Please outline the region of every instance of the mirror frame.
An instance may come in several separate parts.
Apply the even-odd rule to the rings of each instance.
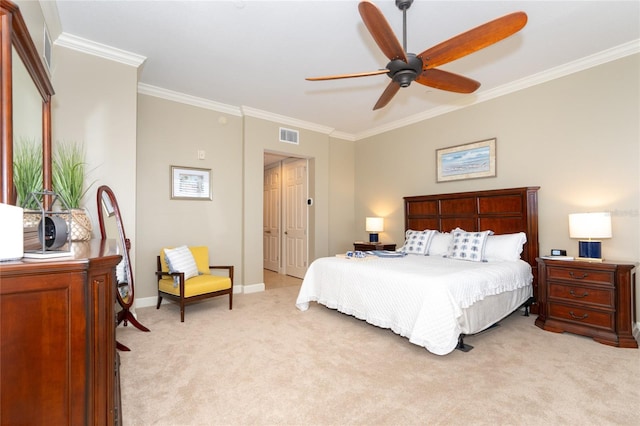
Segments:
[[[118,239],[117,243],[122,249],[122,260],[127,263],[126,272],[128,281],[129,291],[127,301],[124,300],[119,290],[117,280],[115,289],[116,299],[118,303],[122,308],[116,315],[116,324],[123,322],[126,327],[128,322],[142,331],[149,332],[150,330],[139,322],[134,314],[130,310],[134,303],[134,285],[133,272],[129,253],[131,245],[130,241],[126,236],[117,200],[112,190],[107,185],[101,185],[97,191],[97,212],[99,221],[101,236],[103,243],[107,240],[107,234],[105,224],[105,210],[107,207],[104,202],[104,198],[107,197],[113,210],[112,213],[108,213],[109,216],[113,215],[115,217],[118,233]],[[124,351],[130,351],[128,347],[116,341],[117,349]]]
[[[22,61],[42,98],[43,187],[45,191],[52,191],[52,151],[51,118],[51,98],[55,93],[48,74],[35,46],[18,6],[10,0],[0,0],[0,143],[0,203],[16,205],[16,197],[13,182],[13,112],[12,77],[12,49],[14,49]],[[45,209],[49,207],[50,199],[44,198]]]
[[[113,215],[116,221],[118,233],[118,240],[117,242],[122,249],[122,254],[123,259],[127,264],[126,272],[129,286],[129,294],[127,302],[123,299],[119,291],[115,291],[118,303],[124,308],[127,309],[133,305],[134,299],[134,283],[129,252],[131,244],[129,239],[126,236],[117,200],[112,190],[107,185],[101,185],[97,191],[97,210],[102,241],[107,239],[107,234],[105,226],[104,209],[106,208],[103,201],[104,197],[108,198],[113,209]]]

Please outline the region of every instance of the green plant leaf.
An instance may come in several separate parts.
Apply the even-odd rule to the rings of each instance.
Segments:
[[[33,139],[22,138],[14,145],[13,166],[13,180],[17,195],[17,204],[26,209],[38,209],[38,203],[30,194],[34,192],[43,192],[42,157],[42,144]]]
[[[80,208],[82,199],[93,183],[84,188],[85,170],[85,154],[82,145],[71,142],[63,142],[55,144],[53,160],[52,180],[53,190],[69,208]]]

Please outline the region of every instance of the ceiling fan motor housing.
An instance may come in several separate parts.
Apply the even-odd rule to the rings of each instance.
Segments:
[[[399,59],[394,60],[389,62],[386,67],[389,71],[388,76],[402,87],[408,87],[417,77],[422,71],[423,61],[414,54],[407,53],[408,62],[407,63]]]
[[[413,2],[413,0],[396,0],[395,3],[398,8],[403,11],[409,8]]]

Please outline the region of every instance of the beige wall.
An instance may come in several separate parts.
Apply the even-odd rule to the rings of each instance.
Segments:
[[[353,249],[353,243],[357,238],[359,228],[364,229],[364,218],[361,222],[354,221],[355,173],[355,143],[339,139],[330,139],[329,148],[330,161],[329,190],[330,197],[329,202],[329,255],[343,253]]]
[[[117,198],[127,236],[132,242],[132,264],[135,272],[136,230],[136,214],[135,210],[136,194],[136,140],[137,68],[61,47],[54,47],[55,68],[52,73],[52,80],[56,93],[52,100],[52,125],[53,147],[60,141],[71,141],[84,144],[87,166],[86,185],[93,183],[82,202],[88,210],[94,227],[94,237],[101,238],[97,221],[95,193],[100,185],[108,185],[114,192]]]
[[[265,150],[310,160],[309,194],[314,200],[313,206],[309,207],[312,211],[313,221],[309,237],[309,259],[328,255],[329,231],[329,176],[330,172],[329,155],[329,137],[325,134],[309,130],[299,129],[299,145],[295,145],[279,142],[279,123],[253,117],[245,117],[244,136],[244,207],[242,211],[244,220],[244,255],[245,285],[263,284],[263,167]],[[292,128],[289,124],[283,127]]]
[[[146,95],[139,95],[137,153],[137,179],[130,184],[137,187],[136,213],[138,222],[137,245],[138,264],[136,273],[137,297],[142,298],[157,296],[157,282],[154,278],[156,269],[156,257],[162,247],[182,245],[204,245],[209,247],[210,262],[214,265],[234,265],[235,285],[243,284],[242,233],[242,185],[243,177],[242,118]],[[170,165],[211,169],[213,200],[170,200]],[[197,154],[198,150],[205,150],[205,160],[199,160]]]
[[[567,214],[576,212],[612,211],[613,238],[602,242],[604,258],[637,262],[640,258],[640,124],[640,55],[635,55],[474,106],[357,142],[355,154],[355,224],[363,222],[365,216],[372,214],[386,216],[385,231],[380,238],[403,244],[403,196],[539,185],[539,205],[540,251],[545,255],[552,248],[565,248],[569,255],[577,255],[577,241],[569,238]],[[497,137],[497,177],[436,184],[435,149],[442,148]],[[367,238],[362,229],[359,237]],[[640,306],[640,291],[638,297],[636,306]]]

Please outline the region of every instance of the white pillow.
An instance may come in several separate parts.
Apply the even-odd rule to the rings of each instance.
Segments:
[[[170,249],[165,249],[165,257],[170,273],[183,272],[185,281],[193,277],[198,276],[198,269],[194,258],[191,252],[186,245]],[[177,284],[179,281],[178,277],[174,277],[174,284]]]
[[[405,234],[405,242],[403,246],[399,251],[410,254],[426,255],[432,238],[437,231],[431,230],[418,231],[416,230],[407,230]]]
[[[427,254],[431,256],[444,256],[448,254],[449,247],[452,240],[452,235],[449,233],[444,233],[436,232],[433,237],[429,246]]]
[[[452,239],[447,256],[448,258],[471,261],[480,262],[484,260],[484,250],[487,237],[493,232],[491,231],[484,231],[468,232],[456,227],[452,232]]]
[[[485,246],[484,258],[488,261],[501,261],[499,260],[514,261],[520,259],[524,244],[527,240],[526,235],[523,231],[518,233],[497,235],[490,235],[487,239]]]

